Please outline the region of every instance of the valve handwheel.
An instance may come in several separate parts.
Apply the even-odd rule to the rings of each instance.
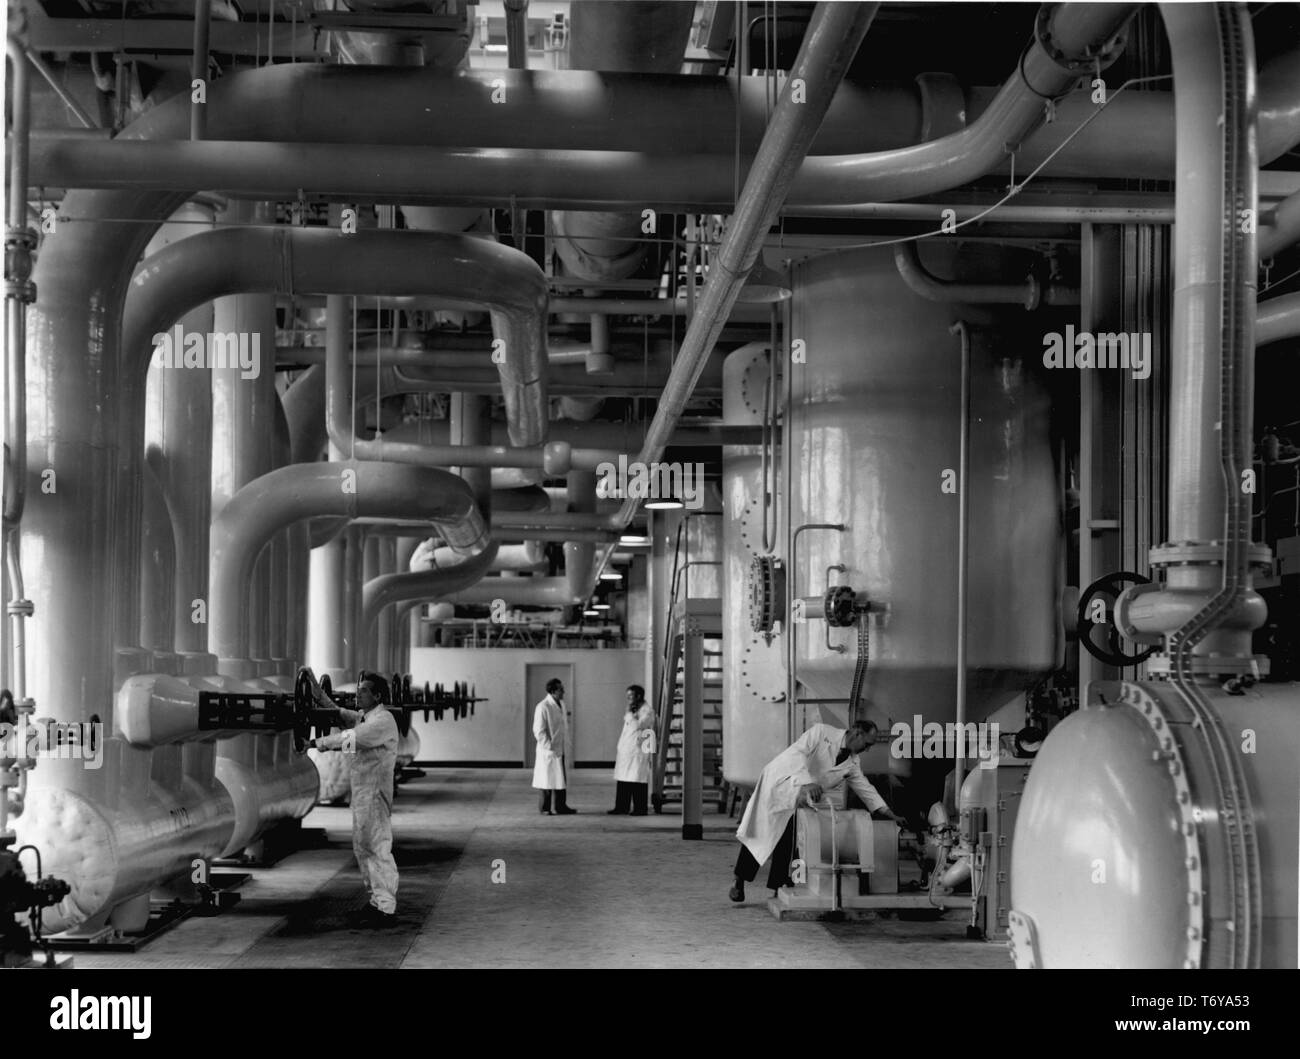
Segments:
[[[1137,665],[1149,658],[1157,649],[1157,645],[1146,646],[1135,654],[1126,654],[1124,648],[1125,640],[1115,623],[1114,605],[1120,594],[1131,584],[1149,584],[1151,579],[1137,573],[1122,571],[1103,576],[1088,586],[1080,596],[1077,615],[1077,627],[1079,642],[1093,657],[1108,665],[1122,667]],[[1104,599],[1104,621],[1094,621],[1091,612],[1095,610],[1095,601]],[[1103,629],[1104,647],[1094,635]]]

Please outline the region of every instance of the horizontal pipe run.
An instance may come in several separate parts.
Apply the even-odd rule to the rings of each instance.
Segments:
[[[1283,200],[1275,207],[1267,223],[1259,227],[1257,243],[1259,260],[1264,261],[1300,241],[1300,191]]]
[[[1255,341],[1256,347],[1300,335],[1300,292],[1281,296],[1257,303],[1257,312],[1255,324]]]
[[[375,196],[384,201],[518,205],[530,208],[692,208],[731,212],[734,194],[733,155],[717,153],[719,143],[735,143],[734,79],[564,72],[457,71],[451,78],[432,70],[287,64],[236,74],[210,86],[208,142],[182,143],[188,127],[188,92],[155,108],[138,140],[86,141],[41,138],[33,144],[32,184],[47,187],[205,189],[233,194]],[[1051,177],[1174,179],[1176,174],[1172,92],[1124,92],[1085,128],[1072,135],[1096,109],[1087,92],[1074,93],[1057,102],[1057,119],[1025,138],[1017,153],[1017,172],[1027,172],[1073,136],[1044,172]],[[918,92],[906,86],[863,87],[841,86],[810,154],[803,168],[810,177],[824,163],[834,166],[817,187],[797,177],[788,200],[790,206],[846,207],[880,198],[843,180],[858,151],[884,152],[917,144],[926,125]],[[1259,75],[1260,164],[1272,162],[1300,140],[1300,50],[1276,57]],[[767,119],[766,78],[742,78],[741,178]],[[490,106],[494,77],[528,80],[517,107]],[[978,122],[998,98],[993,89],[974,88],[966,91],[968,116]],[[392,151],[401,141],[385,129],[409,129],[406,142],[427,146]],[[263,104],[283,91],[297,105],[268,109]],[[476,147],[461,150],[465,130],[473,130]]]

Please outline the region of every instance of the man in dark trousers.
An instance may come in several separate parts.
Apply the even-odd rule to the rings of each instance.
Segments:
[[[872,721],[858,720],[847,730],[818,723],[764,767],[736,834],[742,845],[734,870],[734,883],[728,895],[733,902],[745,901],[744,883],[753,881],[763,861],[771,857],[767,886],[774,892],[790,882],[788,874],[793,844],[795,810],[799,805],[818,802],[826,791],[836,790],[846,782],[876,819],[892,820],[903,824],[862,773],[856,757],[869,746],[877,729]]]

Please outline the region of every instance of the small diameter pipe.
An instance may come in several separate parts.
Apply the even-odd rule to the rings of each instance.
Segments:
[[[970,359],[971,354],[969,329],[965,321],[957,321],[949,331],[960,336],[961,376],[960,390],[959,497],[957,595],[957,642],[956,661],[957,677],[955,711],[956,732],[962,733],[967,711],[968,591],[968,551],[970,492],[970,408],[971,398]],[[955,751],[954,792],[954,808],[960,814],[960,794],[965,773],[964,747]]]
[[[191,71],[190,141],[201,141],[206,137],[206,87],[209,57],[209,41],[211,0],[195,0],[194,31]],[[203,93],[203,101],[196,100],[195,95],[200,89]],[[195,86],[196,81],[201,84]]]
[[[952,303],[1021,305],[1027,310],[1037,309],[1040,304],[1054,305],[1078,305],[1080,301],[1079,289],[1050,284],[1045,289],[1032,274],[1020,283],[997,284],[961,283],[941,280],[929,273],[921,263],[916,242],[896,244],[894,248],[895,262],[901,277],[909,288],[919,295],[931,301]]]

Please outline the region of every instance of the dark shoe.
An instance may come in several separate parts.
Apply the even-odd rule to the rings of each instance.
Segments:
[[[738,903],[745,901],[745,894],[743,881],[736,879],[728,894],[731,901]]]
[[[555,810],[556,815],[575,815],[578,811],[572,808],[566,806]]]
[[[628,815],[638,817],[643,817],[648,815],[648,810],[636,810],[626,814]]]
[[[543,815],[555,815],[554,811],[550,809],[540,809],[539,813]]]
[[[384,913],[371,904],[364,909],[348,913],[347,920],[349,927],[363,929],[380,929],[392,926],[396,923],[396,915]]]
[[[607,815],[628,815],[628,810],[616,808],[607,811]]]

